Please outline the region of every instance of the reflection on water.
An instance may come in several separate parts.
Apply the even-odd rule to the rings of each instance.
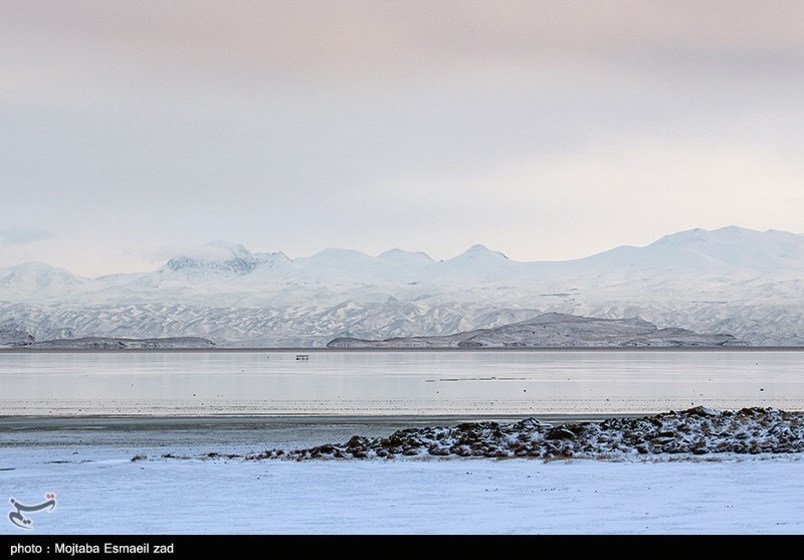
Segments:
[[[306,360],[295,360],[295,353],[269,352],[227,353],[108,353],[0,354],[0,415],[124,414],[191,415],[285,414],[392,415],[506,415],[658,412],[701,404],[718,408],[766,406],[804,410],[804,352],[742,351],[650,352],[405,352],[315,352]]]

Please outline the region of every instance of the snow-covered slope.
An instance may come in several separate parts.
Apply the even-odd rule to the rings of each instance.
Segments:
[[[51,299],[57,301],[66,301],[80,295],[96,292],[102,286],[95,280],[81,277],[62,269],[39,262],[28,262],[5,269],[0,269],[0,301],[41,301]]]
[[[3,324],[0,324],[0,347],[23,347],[29,345],[34,342],[34,338],[32,334],[22,329],[12,321],[8,321]]]
[[[693,230],[667,236],[645,247],[621,247],[582,259],[563,262],[517,262],[478,244],[455,258],[437,262],[424,254],[393,249],[375,257],[347,249],[327,249],[310,257],[291,259],[279,252],[258,254],[238,245],[218,243],[178,255],[154,272],[83,278],[38,262],[0,270],[0,323],[13,323],[18,331],[31,333],[38,339],[92,336],[147,338],[170,336],[201,336],[223,345],[322,345],[340,336],[374,339],[397,337],[446,335],[518,322],[551,312],[615,319],[639,317],[654,324],[703,332],[727,332],[754,345],[804,345],[804,236],[778,231],[763,232],[731,227],[713,231]]]

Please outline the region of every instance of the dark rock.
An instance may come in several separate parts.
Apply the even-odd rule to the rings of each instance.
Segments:
[[[348,441],[346,446],[350,449],[359,448],[365,448],[369,442],[366,438],[356,435]]]
[[[355,436],[343,445],[327,444],[312,448],[291,451],[285,454],[279,449],[248,456],[248,460],[287,457],[298,460],[329,458],[341,459],[392,458],[398,455],[413,456],[417,455],[502,458],[514,457],[566,458],[580,455],[591,457],[607,454],[652,454],[761,453],[788,453],[804,451],[804,413],[781,412],[774,409],[748,408],[735,413],[712,411],[701,406],[679,413],[669,413],[640,418],[611,418],[599,423],[585,422],[554,427],[529,419],[509,424],[500,424],[495,422],[463,423],[455,427],[406,429],[396,431],[387,438],[370,438]],[[238,456],[209,453],[210,458],[222,457],[233,458]]]
[[[701,406],[698,406],[684,411],[684,415],[685,414],[692,416],[711,417],[715,417],[720,415],[721,412]]]
[[[574,432],[562,426],[554,428],[550,429],[545,436],[546,439],[553,440],[560,440],[573,439],[577,436]]]
[[[436,456],[446,456],[450,455],[450,449],[445,447],[435,445],[431,445],[428,449],[428,454]]]

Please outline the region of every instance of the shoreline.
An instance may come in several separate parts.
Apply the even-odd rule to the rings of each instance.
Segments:
[[[327,353],[449,353],[504,353],[508,352],[521,353],[608,352],[785,352],[804,352],[804,346],[690,346],[654,347],[645,346],[641,347],[505,347],[471,348],[358,348],[250,347],[180,348],[165,348],[159,349],[149,348],[103,349],[87,348],[83,349],[69,348],[0,348],[0,354],[69,354],[73,353],[84,354],[159,353],[289,353],[304,354]]]
[[[168,459],[219,458],[250,460],[273,459],[391,459],[404,456],[443,457],[568,459],[573,457],[594,459],[618,457],[719,455],[727,452],[742,455],[804,453],[804,412],[755,407],[732,410],[721,410],[699,407],[650,415],[544,415],[540,417],[447,415],[409,416],[340,416],[320,415],[297,417],[122,417],[106,416],[66,417],[0,417],[0,433],[6,435],[0,449],[57,449],[77,455],[77,447],[93,446],[102,455],[115,451],[128,454],[131,462],[154,456]],[[58,460],[73,462],[73,457]]]
[[[288,415],[266,414],[262,415],[173,416],[161,415],[63,415],[53,416],[31,415],[0,415],[0,433],[7,430],[16,432],[82,429],[103,430],[152,430],[159,431],[205,429],[233,430],[267,428],[334,426],[386,426],[417,427],[437,425],[450,425],[468,422],[512,422],[530,417],[517,414],[488,415],[329,415],[308,414]],[[637,414],[621,413],[589,414],[585,413],[569,414],[543,414],[531,416],[541,421],[557,424],[600,421],[612,418],[635,418],[651,414],[646,412]]]

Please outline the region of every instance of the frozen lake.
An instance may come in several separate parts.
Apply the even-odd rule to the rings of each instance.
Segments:
[[[392,461],[247,461],[240,459],[207,459],[209,452],[246,454],[274,447],[292,448],[346,440],[353,434],[379,436],[407,426],[483,416],[588,416],[661,411],[701,404],[721,408],[761,405],[804,410],[804,352],[757,351],[633,352],[590,351],[516,352],[311,352],[309,361],[296,361],[295,353],[263,352],[69,353],[1,353],[0,363],[0,415],[52,415],[48,418],[0,417],[0,484],[5,496],[34,503],[51,490],[59,496],[57,509],[34,518],[36,533],[640,533],[801,533],[801,457],[724,457],[714,460],[623,457],[622,461],[565,461],[462,459],[400,459]],[[219,503],[251,503],[247,508],[220,510]],[[20,534],[19,529],[3,521],[0,533]],[[199,507],[187,508],[185,497],[192,496]],[[91,414],[118,414],[119,418],[84,416]],[[114,515],[98,515],[112,504]]]
[[[804,409],[804,352],[798,351],[523,351],[501,352],[312,352],[308,361],[298,361],[294,352],[16,353],[0,353],[0,415],[152,415],[207,416],[224,415],[447,416],[570,415],[656,412],[702,405],[718,408],[769,406],[787,409]]]

